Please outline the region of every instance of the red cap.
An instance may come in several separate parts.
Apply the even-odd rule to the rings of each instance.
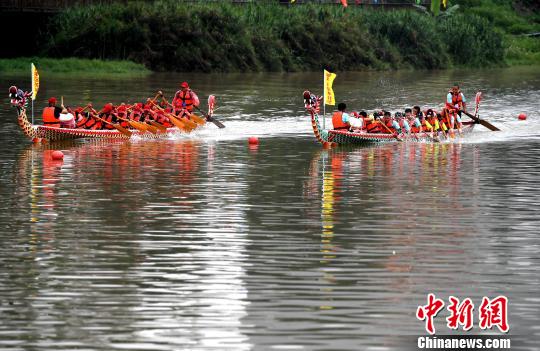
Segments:
[[[305,90],[303,94],[304,98],[305,99],[309,99],[311,94],[310,93],[310,92],[306,90],[306,92]]]
[[[103,111],[105,112],[109,112],[113,110],[113,105],[111,103],[107,103],[109,104],[104,105]]]
[[[184,82],[181,83],[181,87],[184,88],[189,88],[189,87],[188,83],[184,81]]]
[[[15,86],[11,86],[9,89],[9,93],[12,94],[16,94],[17,92],[17,87]]]
[[[57,100],[55,97],[51,97],[48,101],[49,104],[56,104]]]

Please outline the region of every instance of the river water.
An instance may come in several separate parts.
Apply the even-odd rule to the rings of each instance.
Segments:
[[[304,89],[322,90],[322,73],[197,75],[159,74],[141,78],[42,75],[36,110],[40,110],[50,96],[63,97],[67,104],[132,102],[162,89],[169,97],[182,80],[188,80],[204,101],[209,93],[218,96],[216,115],[227,127],[220,130],[212,125],[190,136],[181,135],[160,141],[75,142],[32,145],[20,132],[6,97],[0,107],[0,197],[0,350],[398,350],[415,348],[417,335],[427,335],[424,322],[414,316],[430,292],[447,304],[435,319],[436,334],[501,334],[495,325],[490,331],[479,329],[479,310],[483,297],[507,296],[512,349],[537,350],[540,339],[540,217],[540,134],[539,130],[540,71],[537,67],[471,71],[339,73],[333,87],[338,101],[346,101],[351,109],[400,109],[415,104],[440,108],[448,87],[458,81],[470,100],[478,89],[485,92],[479,114],[502,130],[494,133],[478,125],[472,134],[450,143],[399,143],[368,147],[343,147],[324,151],[313,137],[310,121],[303,110],[301,94]],[[474,302],[474,328],[468,332],[450,330],[446,325],[450,295]],[[29,77],[1,76],[0,91],[5,92],[10,84],[29,85]],[[57,148],[65,153],[64,161],[52,161],[50,153]],[[247,137],[258,136],[261,144],[249,147]],[[528,113],[528,121],[517,121],[520,112]]]

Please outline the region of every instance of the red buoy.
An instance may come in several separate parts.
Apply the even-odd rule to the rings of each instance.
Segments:
[[[525,120],[527,119],[527,115],[524,113],[520,113],[518,117],[519,120]]]
[[[328,142],[323,142],[323,144],[322,145],[324,149],[330,149],[332,147],[332,143]]]
[[[60,151],[58,150],[56,150],[52,152],[51,156],[53,160],[62,160],[64,156],[64,154]]]
[[[33,138],[32,141],[34,143],[40,143],[41,142],[40,138]]]
[[[248,139],[248,143],[251,145],[255,145],[259,144],[259,141],[257,137],[249,137]]]

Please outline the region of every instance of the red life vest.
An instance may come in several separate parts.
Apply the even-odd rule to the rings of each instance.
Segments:
[[[175,107],[177,110],[180,109],[185,109],[190,112],[194,111],[193,110],[193,106],[194,102],[193,93],[190,88],[188,90],[184,92],[183,90],[178,91],[175,95]]]
[[[343,114],[343,112],[339,111],[335,111],[333,114],[332,118],[332,122],[334,129],[334,130],[345,129],[349,129],[350,125],[348,123],[344,123],[342,118]]]
[[[104,114],[100,116],[103,120],[104,120],[110,123],[104,123],[103,124],[102,129],[108,129],[110,130],[115,129],[113,125],[112,124],[108,124],[111,123],[112,123],[113,119],[112,116],[113,118],[112,114]]]
[[[366,126],[367,132],[370,133],[377,133],[381,132],[381,128],[378,121],[370,121]]]
[[[55,107],[45,107],[42,114],[43,120],[44,125],[52,127],[60,127],[60,122],[59,118],[55,117],[54,113],[55,111]]]
[[[452,102],[450,105],[447,101],[445,106],[449,109],[452,110],[456,107],[453,106],[458,105],[460,109],[463,105],[462,94],[459,90],[457,94],[453,94],[452,90],[448,92],[452,95]]]

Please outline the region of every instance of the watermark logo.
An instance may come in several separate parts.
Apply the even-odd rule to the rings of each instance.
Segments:
[[[508,299],[504,296],[498,296],[492,299],[484,296],[478,311],[478,325],[480,329],[484,330],[496,327],[503,333],[507,333],[510,328],[508,320]],[[474,323],[474,303],[469,297],[462,300],[450,295],[447,308],[449,315],[446,319],[448,328],[454,330],[461,329],[465,331],[472,330]],[[421,321],[425,321],[425,329],[431,335],[435,335],[434,319],[445,306],[444,300],[437,298],[435,294],[429,293],[426,305],[417,306],[416,317]]]

